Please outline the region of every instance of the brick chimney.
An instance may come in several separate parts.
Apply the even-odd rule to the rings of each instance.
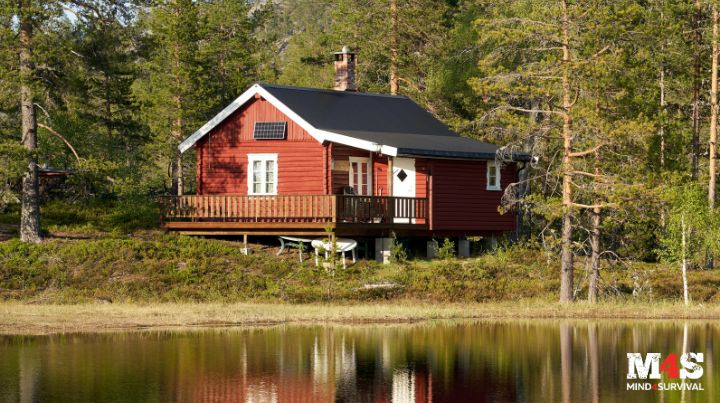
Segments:
[[[335,59],[334,63],[335,71],[335,76],[334,89],[340,91],[357,91],[357,88],[355,80],[355,73],[356,57],[355,53],[351,52],[347,46],[344,46],[340,52],[334,52]]]

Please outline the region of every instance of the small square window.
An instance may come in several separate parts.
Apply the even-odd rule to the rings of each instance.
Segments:
[[[486,176],[487,190],[501,190],[500,177],[500,168],[496,161],[488,161],[486,167],[487,174]]]

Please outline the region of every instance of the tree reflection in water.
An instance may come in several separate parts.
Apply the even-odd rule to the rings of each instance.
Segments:
[[[720,329],[717,323],[570,321],[469,321],[398,325],[336,326],[291,326],[175,332],[167,331],[38,337],[10,336],[0,338],[0,402],[104,401],[121,402],[156,401],[204,402],[499,402],[710,402],[720,400],[713,387],[716,382],[714,343]],[[696,350],[705,354],[703,392],[648,392],[626,391],[627,352],[660,352],[665,354]]]

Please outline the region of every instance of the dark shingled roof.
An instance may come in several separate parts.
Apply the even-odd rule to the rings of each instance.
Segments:
[[[317,129],[332,132],[383,145],[398,148],[398,156],[419,156],[449,158],[493,159],[499,147],[493,144],[459,136],[428,112],[407,97],[284,86],[263,83],[259,85]],[[517,153],[513,157],[518,160],[529,160],[529,155]]]

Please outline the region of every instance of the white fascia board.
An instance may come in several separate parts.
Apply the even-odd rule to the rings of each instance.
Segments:
[[[317,129],[302,118],[290,108],[285,105],[261,86],[256,84],[258,88],[258,93],[266,100],[300,126],[319,142],[323,143],[325,140]]]
[[[397,156],[397,148],[376,143],[328,131],[317,129],[280,101],[259,84],[255,84],[246,91],[199,129],[181,143],[178,147],[179,151],[183,153],[192,147],[198,141],[233,113],[258,94],[305,130],[320,143],[327,141],[333,142],[373,152],[377,152],[390,156]]]
[[[258,92],[259,85],[256,84],[252,86],[216,115],[199,129],[186,139],[178,146],[178,150],[183,153],[193,146],[198,141],[224,120],[248,101]]]
[[[323,138],[327,141],[341,144],[373,152],[380,152],[383,146],[374,142],[364,140],[341,134],[323,130],[316,130],[317,134]]]
[[[205,124],[199,129],[186,139],[178,146],[178,150],[183,153],[192,147],[198,141],[238,109],[258,94],[308,132],[313,137],[321,143],[325,140],[312,125],[311,125],[258,84],[255,84],[247,90]]]
[[[381,147],[381,153],[388,156],[396,157],[397,155],[397,149],[398,148],[389,146],[383,145]]]

